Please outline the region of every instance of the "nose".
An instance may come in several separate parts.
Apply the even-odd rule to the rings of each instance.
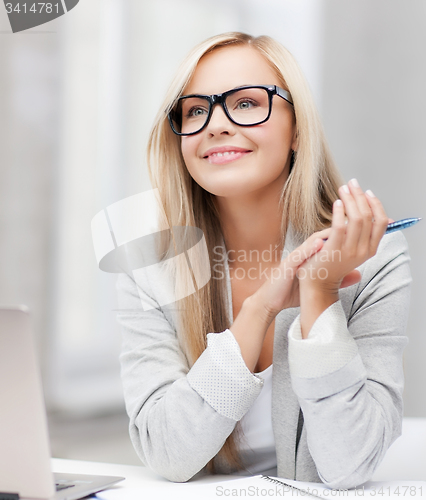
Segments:
[[[212,114],[209,122],[206,128],[209,135],[213,136],[222,134],[229,135],[234,135],[236,131],[235,124],[230,121],[221,105],[219,104],[215,104],[212,110]]]

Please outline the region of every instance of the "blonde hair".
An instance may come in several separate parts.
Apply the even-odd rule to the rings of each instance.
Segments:
[[[203,231],[209,255],[211,268],[214,261],[213,250],[221,246],[223,241],[220,220],[214,201],[214,196],[197,184],[188,173],[180,150],[180,138],[173,133],[167,119],[167,115],[190,81],[200,59],[206,54],[223,47],[243,45],[252,47],[260,52],[276,74],[282,86],[290,92],[294,105],[297,139],[297,151],[292,169],[283,189],[280,202],[283,217],[281,235],[283,244],[289,222],[301,239],[305,239],[311,234],[330,225],[332,217],[332,204],[338,197],[337,191],[342,182],[329,151],[318,115],[308,86],[295,59],[282,45],[268,36],[253,37],[244,33],[232,32],[212,37],[196,46],[184,60],[172,82],[155,120],[149,139],[147,152],[149,174],[153,188],[158,188],[168,226],[198,227]],[[177,335],[190,367],[206,348],[206,335],[210,332],[220,332],[230,327],[232,318],[228,317],[226,304],[228,300],[225,279],[212,279],[195,293],[185,294],[190,286],[187,269],[175,263],[170,271],[175,281],[176,293],[180,290],[185,298],[179,301],[179,315],[177,327]],[[238,424],[216,457],[208,465],[212,472],[219,466],[221,470],[234,470],[243,467],[238,452],[237,444],[239,428]],[[165,235],[162,244],[162,255],[172,254],[175,246],[172,236]]]

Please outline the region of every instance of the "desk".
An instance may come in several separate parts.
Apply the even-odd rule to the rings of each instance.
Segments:
[[[52,469],[56,472],[109,475],[125,477],[125,480],[91,498],[101,500],[127,500],[164,499],[183,500],[200,499],[205,500],[218,498],[225,495],[229,496],[232,488],[244,486],[240,484],[236,485],[231,483],[236,476],[226,475],[204,476],[186,483],[173,483],[159,476],[144,466],[136,466],[58,459],[52,459]],[[265,496],[264,492],[268,490],[268,497],[283,497],[282,493],[276,492],[273,485],[267,483],[258,485],[263,490],[254,495],[248,496]],[[426,498],[426,482],[416,482],[415,497]],[[386,483],[376,483],[376,490],[383,484],[385,491],[379,498],[383,500],[394,498],[401,500],[400,495],[390,495],[386,493],[386,487],[390,484],[387,480]],[[309,496],[296,492],[288,494],[287,498],[297,499],[301,495],[302,499],[314,498]],[[366,492],[365,496],[370,497],[371,493]],[[226,486],[227,481],[231,481],[230,486]],[[406,498],[415,498],[412,495]],[[408,485],[405,481],[401,484]],[[410,486],[404,486],[404,490]]]
[[[129,500],[158,498],[160,499],[167,498],[175,500],[180,498],[188,500],[193,496],[199,498],[217,498],[213,484],[236,479],[236,476],[226,475],[203,476],[185,483],[174,483],[165,479],[143,466],[136,466],[62,459],[52,459],[52,468],[53,472],[84,474],[120,476],[126,479],[109,489],[104,493],[118,499]],[[206,492],[206,485],[212,486]]]
[[[125,482],[117,483],[117,487],[122,485],[131,488],[135,488],[143,486],[157,486],[161,483],[171,485],[180,484],[171,482],[155,473],[145,466],[140,466],[116,464],[63,459],[55,458],[51,460],[53,472],[98,475],[122,476],[126,478]],[[204,484],[235,479],[237,476],[223,475],[205,476],[190,482],[194,483],[201,482]]]
[[[199,494],[199,498],[207,498],[206,493],[210,491],[210,498],[216,498],[214,484],[235,479],[236,476],[225,475],[203,476],[187,483],[173,483],[156,474],[146,467],[105,463],[58,459],[52,459],[52,471],[57,472],[102,475],[122,476],[127,479],[113,487],[117,498],[128,500],[146,498],[184,498],[189,499],[193,495]],[[403,434],[390,448],[385,458],[376,471],[372,479],[374,481],[407,480],[417,481],[426,479],[426,419],[405,418],[403,422]],[[210,485],[210,489],[206,489],[206,485]],[[121,489],[122,493],[118,494]]]

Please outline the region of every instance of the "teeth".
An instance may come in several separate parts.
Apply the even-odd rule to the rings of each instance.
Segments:
[[[235,154],[235,152],[233,151],[227,151],[223,153],[217,152],[219,153],[213,153],[212,156],[219,156],[219,157],[231,155]]]

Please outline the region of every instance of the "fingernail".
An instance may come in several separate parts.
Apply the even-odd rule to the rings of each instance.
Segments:
[[[350,193],[349,189],[347,185],[343,185],[342,188],[343,191],[348,194]]]
[[[354,178],[349,181],[352,185],[353,186],[357,188],[359,187],[359,183],[358,183],[357,179]]]
[[[334,202],[335,206],[337,206],[341,207],[343,204],[343,202],[339,199]]]
[[[375,196],[371,190],[367,190],[366,193],[369,197],[374,198],[375,198]]]

